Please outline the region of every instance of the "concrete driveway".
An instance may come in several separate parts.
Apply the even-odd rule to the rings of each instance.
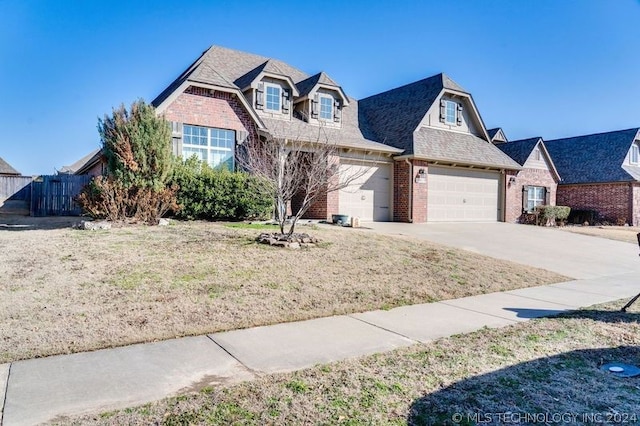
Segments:
[[[363,225],[372,231],[392,235],[406,235],[494,257],[549,270],[577,279],[586,279],[619,275],[632,272],[640,272],[640,262],[638,246],[634,244],[572,233],[550,228],[502,223],[466,223],[414,224],[383,222],[374,222]]]

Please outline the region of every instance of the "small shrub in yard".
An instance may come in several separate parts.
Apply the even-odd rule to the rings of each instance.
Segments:
[[[105,219],[112,221],[121,221],[126,220],[151,224],[157,224],[159,220],[166,212],[179,210],[179,206],[175,203],[177,187],[173,186],[157,190],[150,187],[139,187],[135,186],[127,188],[121,183],[110,177],[106,178],[100,176],[92,180],[77,197],[77,201],[91,217]]]
[[[228,219],[235,220],[265,218],[269,216],[273,209],[273,196],[266,186],[256,177],[243,172],[231,172],[225,169],[213,169],[193,156],[185,161],[177,160],[171,182],[180,188],[177,193],[177,199],[181,209],[175,213],[177,217],[188,219],[200,219],[215,220]]]
[[[569,217],[570,211],[570,207],[566,206],[555,206],[545,205],[543,206],[537,206],[536,211],[538,214],[538,225],[546,225],[548,224],[555,225],[556,221],[565,221]]]

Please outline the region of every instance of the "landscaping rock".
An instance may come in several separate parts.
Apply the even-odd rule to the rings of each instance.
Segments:
[[[167,226],[171,223],[170,222],[168,219],[162,218],[160,220],[159,218],[158,226]]]
[[[257,239],[258,242],[262,244],[268,244],[274,246],[285,247],[293,249],[299,249],[302,247],[307,247],[315,245],[318,241],[318,238],[312,237],[305,233],[295,233],[290,236],[278,233],[262,233]]]
[[[76,227],[76,228],[84,230],[93,230],[91,231],[100,230],[107,230],[111,229],[112,224],[106,221],[81,221]]]

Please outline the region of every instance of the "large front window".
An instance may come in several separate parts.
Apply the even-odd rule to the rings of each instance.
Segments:
[[[204,127],[188,125],[184,125],[183,132],[183,144],[182,154],[184,158],[188,158],[194,155],[214,168],[225,168],[231,171],[234,171],[234,162],[235,132],[231,130]]]
[[[333,120],[333,105],[334,101],[332,97],[326,96],[320,96],[320,119],[329,120]]]
[[[281,104],[281,88],[278,86],[268,84],[270,85],[265,85],[266,101],[265,105],[267,110],[275,111],[280,112]]]
[[[533,212],[536,206],[545,204],[545,197],[546,187],[529,187],[528,191],[527,208],[528,212]]]

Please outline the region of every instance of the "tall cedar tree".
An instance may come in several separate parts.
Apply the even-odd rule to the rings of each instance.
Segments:
[[[155,191],[160,191],[164,189],[170,176],[172,168],[171,137],[171,129],[169,123],[162,117],[158,117],[153,106],[146,104],[142,99],[133,103],[129,111],[122,104],[118,109],[114,108],[111,116],[105,115],[103,119],[99,119],[98,129],[103,146],[103,151],[107,161],[108,175],[127,188],[151,189]]]

